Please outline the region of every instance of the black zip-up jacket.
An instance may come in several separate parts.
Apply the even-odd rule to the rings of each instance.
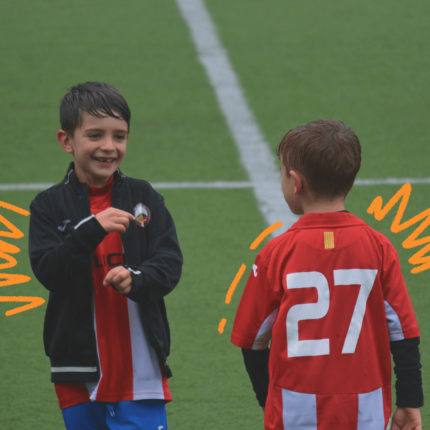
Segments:
[[[93,316],[93,285],[92,268],[94,251],[107,233],[90,212],[87,184],[79,183],[72,163],[63,181],[37,195],[31,204],[29,243],[30,258],[33,271],[38,280],[50,291],[44,326],[44,345],[51,362],[51,382],[97,382],[100,375]],[[180,278],[183,261],[173,221],[164,204],[163,198],[146,181],[129,178],[117,170],[114,175],[112,190],[112,206],[135,215],[134,210],[139,203],[149,208],[149,221],[144,227],[136,222],[131,222],[126,232],[121,235],[124,252],[124,265],[131,271],[132,287],[128,297],[138,303],[141,320],[149,341],[157,354],[166,376],[172,376],[167,363],[170,347],[170,333],[163,296],[173,290]]]

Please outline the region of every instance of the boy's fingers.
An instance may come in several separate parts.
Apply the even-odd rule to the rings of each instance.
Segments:
[[[118,215],[125,217],[130,220],[134,220],[135,218],[132,214],[126,211],[119,209],[114,209],[116,210]]]
[[[132,214],[126,211],[119,209],[111,207],[110,207],[96,214],[96,218],[107,219],[112,219],[125,218],[129,220],[134,220],[135,218]]]
[[[119,266],[110,270],[105,277],[103,281],[103,285],[107,287],[110,283],[114,282],[118,268],[121,266]]]
[[[129,282],[128,279],[123,279],[118,283],[116,284],[119,289],[125,289],[128,285]]]
[[[119,217],[124,218],[122,217],[129,219],[129,220],[133,220],[134,218],[134,216],[130,213],[122,210],[116,209],[116,212],[112,215],[115,215]]]
[[[133,215],[127,212],[124,212],[124,210],[121,214],[117,214],[116,218],[112,221],[125,227],[127,229],[131,221],[135,219]]]
[[[124,233],[127,229],[130,222],[136,218],[132,214],[126,211],[116,208],[110,207],[96,214],[96,218],[104,229],[108,232],[117,231]]]
[[[129,271],[122,266],[117,266],[110,270],[107,274],[103,281],[103,285],[106,286],[113,284],[117,285],[121,284],[129,279]]]

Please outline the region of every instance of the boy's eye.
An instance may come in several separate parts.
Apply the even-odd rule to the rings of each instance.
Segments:
[[[89,136],[88,137],[91,139],[96,140],[94,139],[99,139],[101,137],[100,133],[91,133],[87,135]]]
[[[120,135],[116,135],[115,138],[116,140],[121,141],[125,140],[126,138],[126,136],[122,134]]]

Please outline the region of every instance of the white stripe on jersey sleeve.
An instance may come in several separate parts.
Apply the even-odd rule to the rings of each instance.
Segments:
[[[404,335],[399,317],[395,311],[387,301],[384,301],[385,307],[386,317],[389,334],[390,341],[398,341],[404,339]]]
[[[278,309],[275,309],[263,322],[260,327],[253,343],[252,348],[254,350],[261,350],[267,348],[269,344],[271,337],[271,333],[274,322],[278,313]]]

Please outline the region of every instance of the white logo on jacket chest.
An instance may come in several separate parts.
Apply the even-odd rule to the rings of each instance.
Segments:
[[[151,217],[151,212],[148,206],[147,206],[142,203],[138,203],[134,208],[133,210],[133,214],[135,218],[135,221],[137,225],[143,228],[147,226],[149,224]]]

